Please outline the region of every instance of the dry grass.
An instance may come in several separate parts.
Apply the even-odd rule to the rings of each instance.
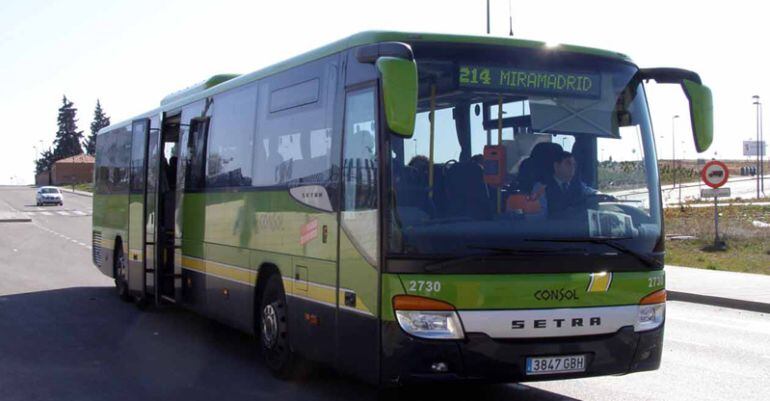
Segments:
[[[757,206],[736,205],[720,208],[719,224],[721,237],[727,242],[728,248],[725,252],[705,251],[714,241],[714,229],[713,208],[668,208],[665,212],[666,235],[687,235],[696,236],[696,240],[670,240],[666,242],[667,256],[666,260],[667,264],[722,270],[770,274],[770,228],[756,227],[752,222],[759,221],[770,224],[770,206]]]

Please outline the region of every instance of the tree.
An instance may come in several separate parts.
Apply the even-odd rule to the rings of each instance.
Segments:
[[[53,152],[49,149],[42,153],[40,158],[35,161],[36,166],[35,171],[35,176],[43,172],[50,170],[53,165],[54,161],[55,161]]]
[[[77,110],[72,103],[64,95],[63,100],[63,105],[59,108],[58,121],[57,119],[58,128],[54,142],[54,149],[53,154],[55,160],[58,160],[83,153],[81,142],[83,138],[82,131],[77,131],[77,120],[76,116]]]
[[[88,155],[95,155],[96,137],[97,132],[101,129],[110,125],[110,117],[105,114],[100,104],[100,101],[97,99],[96,107],[95,107],[93,120],[90,126],[91,133],[86,142],[83,144],[85,148]]]

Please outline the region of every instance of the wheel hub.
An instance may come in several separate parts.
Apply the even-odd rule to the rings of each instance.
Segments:
[[[266,348],[271,349],[276,343],[278,335],[278,328],[277,313],[272,303],[263,307],[262,318],[262,340]]]

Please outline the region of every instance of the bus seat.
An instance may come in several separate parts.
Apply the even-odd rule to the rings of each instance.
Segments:
[[[489,203],[489,197],[486,184],[484,183],[482,167],[475,162],[459,162],[452,165],[446,172],[445,182],[447,195],[447,205],[449,217],[460,216],[470,217],[476,219],[487,219],[491,217],[492,213]]]
[[[398,178],[394,185],[395,191],[395,204],[398,209],[400,218],[402,224],[408,226],[416,223],[420,220],[426,219],[435,214],[435,208],[428,194],[428,190],[427,181],[421,172],[415,167],[405,166],[398,169],[397,176]]]

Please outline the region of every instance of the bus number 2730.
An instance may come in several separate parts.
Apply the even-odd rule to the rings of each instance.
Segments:
[[[437,281],[413,280],[407,282],[408,291],[425,292],[439,292],[441,289],[441,282]]]

